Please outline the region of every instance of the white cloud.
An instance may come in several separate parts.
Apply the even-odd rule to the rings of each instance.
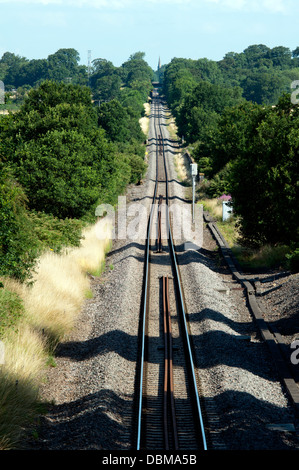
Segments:
[[[207,3],[212,3],[221,7],[222,7],[238,11],[243,11],[247,12],[252,11],[265,11],[275,13],[282,13],[291,12],[293,6],[294,9],[294,0],[203,0]]]
[[[125,9],[123,8],[152,4],[162,5],[162,4],[190,6],[190,8],[194,8],[198,9],[202,5],[213,4],[223,8],[238,11],[265,11],[274,13],[292,11],[295,7],[295,0],[0,0],[0,4],[8,3],[44,5],[60,5],[76,7],[91,7],[99,9],[107,8],[112,9]]]
[[[25,4],[44,5],[59,5],[77,7],[92,7],[100,9],[106,8],[115,9],[123,9],[132,6],[140,4],[137,0],[0,0],[0,4],[8,3],[13,4],[20,4],[27,5]],[[149,3],[155,2],[155,0],[143,0],[143,3]],[[173,0],[176,2],[183,3],[183,1],[189,1],[187,0]],[[172,1],[170,0],[161,0],[164,1]]]
[[[127,6],[131,3],[131,0],[0,0],[0,4],[7,3],[13,4],[14,3],[21,4],[50,5],[63,5],[77,7],[89,6],[97,8],[103,8],[107,7],[114,8],[123,8]]]

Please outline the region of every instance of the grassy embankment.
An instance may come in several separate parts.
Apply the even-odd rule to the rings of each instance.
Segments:
[[[203,204],[205,210],[206,210],[214,217],[221,232],[228,243],[234,255],[242,268],[247,269],[272,269],[276,268],[287,269],[287,261],[286,256],[290,249],[286,246],[275,246],[265,245],[258,249],[253,249],[247,248],[241,245],[236,218],[232,216],[229,220],[222,222],[222,201],[216,198],[212,199],[204,198],[197,202]]]
[[[105,261],[105,255],[110,246],[111,230],[103,220],[94,225],[86,228],[82,232],[83,237],[80,246],[67,249],[59,253],[49,250],[40,256],[30,284],[21,284],[12,279],[2,278],[0,292],[0,363],[0,451],[19,447],[24,430],[40,412],[39,387],[44,379],[46,367],[50,364],[54,366],[53,357],[56,345],[72,331],[85,299],[90,296],[90,287],[88,273],[98,275]]]
[[[192,184],[192,180],[190,172],[189,164],[185,156],[185,151],[179,151],[174,154],[174,163],[178,179],[185,185],[188,186]],[[169,114],[166,120],[167,128],[171,139],[178,140],[177,132],[177,128],[175,120],[171,114]]]
[[[56,365],[54,355],[57,344],[67,337],[74,327],[85,299],[92,296],[88,274],[99,276],[105,267],[105,256],[111,245],[112,229],[104,220],[86,228],[85,222],[77,220],[59,220],[45,214],[30,213],[36,239],[34,243],[42,254],[39,258],[29,283],[23,284],[9,278],[0,278],[0,450],[19,448],[26,428],[37,417],[43,406],[39,399],[39,388],[45,378],[47,367]],[[147,102],[145,106],[145,116],[139,121],[145,136],[148,136],[150,107]]]

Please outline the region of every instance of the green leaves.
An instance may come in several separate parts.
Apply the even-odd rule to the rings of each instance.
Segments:
[[[192,155],[199,164],[199,168],[209,180],[205,185],[207,194],[216,197],[227,191],[233,196],[234,212],[238,217],[243,241],[250,245],[298,243],[298,227],[299,123],[299,108],[291,103],[290,95],[281,95],[281,91],[285,86],[288,76],[291,83],[291,74],[285,67],[292,67],[289,50],[277,47],[272,50],[262,45],[248,47],[242,54],[229,53],[219,65],[222,75],[222,85],[215,83],[216,69],[209,77],[208,68],[212,71],[211,64],[202,64],[206,69],[204,75],[196,61],[175,59],[166,67],[164,85],[164,90],[175,115],[180,135],[184,136],[186,141],[193,144]],[[223,84],[242,84],[243,90],[238,86],[229,88]],[[277,102],[276,108],[271,106],[273,102]],[[247,100],[242,99],[242,91]]]
[[[26,189],[29,199],[29,207],[36,210],[45,211],[59,217],[80,217],[89,210],[92,205],[96,202],[100,195],[101,182],[100,163],[98,156],[101,152],[98,140],[98,146],[92,144],[88,138],[74,129],[66,130],[52,130],[36,139],[31,140],[17,150],[16,154],[17,166],[16,173],[20,182]]]
[[[66,218],[79,218],[92,211],[98,201],[115,193],[115,189],[111,181],[113,177],[119,170],[117,166],[118,157],[117,150],[113,144],[108,142],[103,129],[98,126],[96,111],[92,104],[89,90],[78,86],[46,82],[38,89],[30,91],[28,98],[19,113],[15,115],[13,125],[4,127],[4,141],[9,140],[14,147],[9,156],[10,160],[14,167],[15,174],[25,191],[28,199],[28,208],[40,211],[44,211],[57,217]],[[114,132],[118,132],[117,120]],[[124,120],[128,114],[123,110]],[[130,164],[126,162],[129,173]],[[120,104],[117,109],[121,108]]]
[[[96,61],[92,84],[97,88],[98,98],[110,100],[114,96],[118,98],[96,107],[93,103],[91,89],[84,86],[63,83],[66,74],[72,78],[78,71],[78,53],[71,49],[62,49],[48,58],[47,72],[54,81],[44,81],[40,86],[30,90],[19,112],[0,118],[0,275],[12,276],[24,281],[29,275],[40,252],[48,246],[58,252],[64,244],[79,244],[79,229],[76,224],[80,220],[94,220],[95,207],[102,203],[115,204],[129,183],[139,183],[145,171],[143,142],[144,138],[139,123],[151,85],[152,71],[143,59],[143,53],[134,54],[119,70],[107,61]],[[31,67],[42,70],[46,63],[35,63],[6,53],[0,61],[0,73],[13,72],[15,66],[15,76]],[[122,78],[126,86],[121,90]]]
[[[0,275],[9,275],[23,281],[28,275],[35,262],[36,248],[32,242],[32,231],[26,209],[26,198],[24,192],[17,182],[11,170],[0,163],[0,217],[1,221],[0,228]]]
[[[134,138],[140,141],[145,138],[143,137],[138,120],[132,108],[122,106],[118,100],[112,100],[107,103],[105,103],[100,107],[98,115],[98,124],[105,130],[108,137],[112,142],[123,142],[128,141]]]
[[[282,98],[278,107],[265,109],[260,107],[256,114],[252,116],[244,130],[243,147],[232,163],[232,169],[230,174],[231,192],[234,202],[235,211],[241,218],[241,228],[244,239],[251,244],[259,245],[264,242],[272,244],[298,242],[298,197],[299,153],[298,140],[289,137],[298,134],[299,128],[298,109],[293,112],[287,111],[289,104]],[[282,104],[286,102],[286,109]]]

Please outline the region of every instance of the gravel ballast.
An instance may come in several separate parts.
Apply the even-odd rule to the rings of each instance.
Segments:
[[[145,242],[141,239],[133,240],[115,240],[106,261],[106,269],[100,277],[90,279],[94,297],[86,301],[76,327],[71,337],[58,347],[56,360],[57,366],[47,372],[47,382],[42,389],[42,398],[53,402],[47,414],[41,418],[37,440],[30,439],[26,445],[33,450],[128,450],[134,448],[133,438],[134,424],[133,418],[136,369],[138,362],[138,334],[141,305],[141,296]],[[208,442],[211,449],[246,450],[274,450],[299,449],[298,426],[294,411],[280,382],[266,346],[260,336],[249,311],[244,293],[235,282],[226,266],[220,263],[216,243],[205,225],[201,250],[178,250],[178,260],[184,289],[187,317],[191,331],[200,391],[204,397],[202,403],[208,427]],[[293,299],[298,293],[298,284],[295,277],[290,283],[285,282],[281,287],[265,294],[260,300],[270,313],[276,305],[276,315],[286,317],[299,315]],[[149,168],[143,185],[128,188],[127,202],[140,202],[150,205],[155,175],[153,146],[149,146]],[[186,198],[186,187],[178,180],[175,168],[175,156],[173,150],[167,153],[172,200],[183,205]],[[294,340],[296,334],[288,332],[288,336]],[[182,248],[182,239],[177,243]]]

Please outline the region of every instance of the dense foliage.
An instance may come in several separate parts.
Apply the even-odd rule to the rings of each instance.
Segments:
[[[10,52],[5,52],[0,61],[0,78],[5,84],[7,89],[11,88],[15,89],[26,85],[32,87],[39,84],[42,80],[69,81],[76,83],[80,83],[86,85],[87,71],[87,67],[79,64],[80,57],[76,49],[59,49],[56,53],[49,55],[47,59],[30,60]]]
[[[105,59],[94,59],[89,67],[85,65],[80,65],[80,54],[73,48],[68,49],[60,49],[46,59],[30,60],[10,52],[5,52],[0,60],[0,78],[5,84],[5,89],[9,91],[14,90],[13,101],[20,104],[31,88],[39,86],[42,82],[47,80],[86,86],[90,86],[94,100],[101,103],[113,99],[121,99],[122,89],[137,90],[145,103],[147,99],[154,73],[145,60],[143,51],[132,54],[120,67],[115,67],[112,62]]]
[[[4,274],[24,280],[28,274],[34,263],[35,252],[32,246],[32,230],[27,213],[25,204],[26,202],[26,197],[23,190],[16,180],[11,170],[0,163],[0,217],[1,221],[0,228],[0,273]]]
[[[249,46],[241,53],[228,52],[224,58],[218,62],[206,59],[193,60],[189,59],[174,58],[166,67],[164,73],[164,89],[168,102],[173,106],[186,92],[191,90],[198,82],[205,81],[225,87],[240,87],[244,98],[260,104],[275,104],[283,92],[288,91],[292,81],[298,79],[299,67],[299,60],[298,47],[293,51],[285,47],[279,46],[272,49],[262,44]]]
[[[264,108],[260,107],[244,106],[238,109],[233,123],[231,120],[231,133],[234,128],[243,126],[243,138],[235,143],[235,153],[232,157],[230,142],[228,147],[223,145],[221,151],[231,165],[228,175],[229,188],[234,201],[234,209],[241,219],[241,231],[243,238],[252,244],[259,245],[265,243],[273,244],[278,243],[287,244],[299,242],[298,209],[299,187],[298,183],[299,167],[299,109],[297,105],[294,110],[289,96],[284,96],[279,102],[275,108],[269,107]]]
[[[0,117],[0,162],[1,166],[0,195],[0,214],[2,222],[0,232],[0,275],[9,275],[24,280],[28,275],[38,254],[45,246],[57,251],[65,244],[79,244],[80,220],[88,220],[94,216],[96,206],[101,203],[115,204],[118,197],[129,183],[138,183],[145,172],[144,153],[145,136],[141,131],[139,120],[144,112],[144,105],[151,87],[151,70],[143,59],[143,53],[135,53],[118,71],[117,94],[113,86],[107,85],[115,72],[115,67],[106,67],[106,82],[105,87],[98,76],[94,89],[80,84],[80,77],[84,76],[84,70],[78,66],[79,55],[73,50],[62,50],[48,58],[48,66],[41,69],[47,72],[45,81],[24,79],[27,85],[37,85],[27,89],[27,95],[18,112]],[[5,79],[15,86],[21,83],[21,71],[30,71],[30,63],[6,52],[0,62],[0,74],[5,72]],[[91,78],[104,66],[103,61],[97,61],[92,72]],[[105,99],[99,106],[94,97],[105,94]],[[73,83],[64,80],[65,74],[71,78]]]
[[[224,193],[231,193],[244,244],[254,245],[279,243],[292,246],[294,254],[289,256],[292,262],[297,259],[298,241],[298,161],[299,127],[298,106],[292,103],[289,95],[291,83],[299,78],[299,48],[292,51],[284,47],[269,48],[263,45],[252,45],[239,54],[230,52],[219,62],[203,59],[196,60],[175,58],[155,73],[144,60],[144,53],[138,51],[119,67],[104,59],[94,59],[89,68],[79,64],[80,58],[75,49],[62,49],[42,60],[31,60],[6,52],[0,60],[0,78],[5,84],[7,93],[6,100],[14,100],[19,112],[0,117],[0,162],[1,166],[0,197],[0,214],[3,221],[0,232],[0,274],[8,274],[24,279],[31,268],[37,253],[47,244],[57,251],[66,243],[78,244],[81,220],[94,213],[94,208],[101,202],[114,204],[128,183],[138,183],[145,171],[143,142],[145,138],[138,124],[154,80],[160,78],[163,83],[163,92],[177,123],[179,134],[186,144],[192,144],[192,154],[205,176],[204,189],[209,196],[217,197]],[[65,237],[66,227],[73,236]]]
[[[291,102],[291,82],[299,79],[299,48],[293,51],[283,47],[269,48],[263,45],[249,46],[242,54],[229,53],[219,62],[202,59],[196,61],[189,59],[174,59],[165,68],[163,82],[163,91],[170,107],[176,118],[179,133],[187,144],[192,144],[192,154],[199,165],[199,170],[205,174],[204,189],[209,197],[219,197],[222,193],[231,194],[243,241],[246,245],[257,246],[267,243],[272,245],[283,244],[290,246],[294,251],[299,242],[298,224],[299,128],[299,113],[298,106]]]

